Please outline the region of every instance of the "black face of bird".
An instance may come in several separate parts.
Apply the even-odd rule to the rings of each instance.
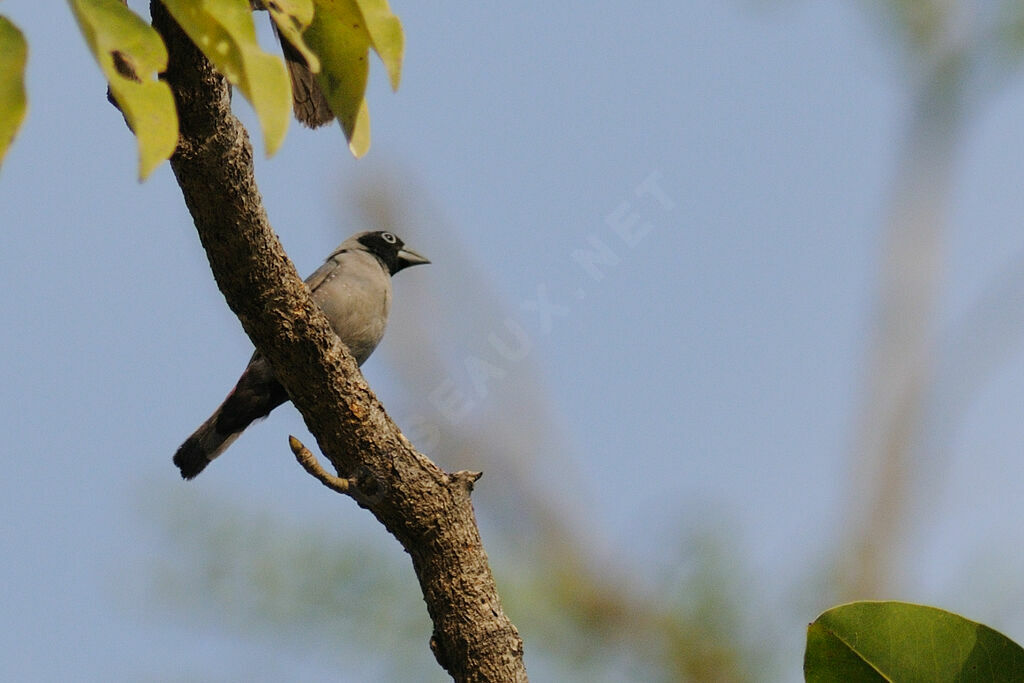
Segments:
[[[412,250],[405,248],[404,242],[392,233],[385,231],[367,232],[358,238],[359,243],[368,251],[381,259],[392,275],[405,268],[416,265],[430,263],[429,260]]]

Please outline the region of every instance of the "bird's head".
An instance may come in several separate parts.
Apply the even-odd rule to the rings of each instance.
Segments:
[[[366,231],[354,235],[348,239],[340,246],[339,251],[351,249],[362,249],[378,257],[392,275],[408,267],[431,263],[428,259],[405,246],[403,241],[391,232],[385,231]]]

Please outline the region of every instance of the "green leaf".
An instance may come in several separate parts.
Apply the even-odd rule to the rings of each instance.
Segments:
[[[24,83],[24,73],[27,60],[27,44],[20,30],[4,17],[0,15],[0,165],[4,157],[24,119],[27,109],[27,102]]]
[[[259,46],[248,0],[162,0],[176,21],[196,45],[228,80],[237,87],[251,104],[260,120],[267,156],[273,155],[283,142],[291,116],[291,88],[283,61],[278,57],[264,52]]]
[[[178,140],[178,120],[174,101],[169,87],[155,76],[166,68],[168,56],[162,40],[155,30],[118,0],[68,0],[81,30],[109,85],[112,94],[138,141],[140,179],[144,179],[161,163],[173,154]]]
[[[320,63],[318,57],[306,44],[302,36],[303,31],[310,25],[314,15],[314,7],[313,0],[273,0],[266,3],[267,9],[281,34],[302,56],[313,73],[320,72]]]
[[[836,607],[825,612],[809,626],[804,664],[805,680],[811,683],[855,683],[863,681],[890,681],[931,683],[981,681],[1024,681],[1024,649],[993,629],[937,608],[898,602],[857,602]]]
[[[393,90],[397,91],[400,81],[401,69],[404,47],[404,36],[400,20],[391,12],[387,0],[355,0],[363,16],[365,26],[370,36],[371,44],[384,64],[389,74],[389,79]]]
[[[356,159],[360,158],[368,152],[371,141],[371,132],[368,106],[364,98],[360,103],[359,109],[356,116],[354,129],[349,137],[349,147],[351,152]]]
[[[386,0],[314,0],[316,7],[314,19],[304,35],[309,45],[321,57],[321,68],[318,79],[332,110],[339,120],[354,156],[361,157],[369,150],[370,134],[368,109],[364,100],[369,68],[369,51],[371,47],[379,54],[387,69],[392,87],[397,89],[400,79],[404,39],[400,21],[390,10]]]
[[[357,158],[368,152],[369,141],[361,138],[357,144],[354,135],[357,130],[366,130],[369,122],[361,120],[367,114],[363,103],[368,75],[368,57],[370,40],[358,8],[353,0],[316,0],[316,11],[313,21],[304,35],[309,45],[320,56],[321,66],[318,79],[322,89],[350,144],[350,149]]]

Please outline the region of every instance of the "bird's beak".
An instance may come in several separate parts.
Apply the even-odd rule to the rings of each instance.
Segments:
[[[429,259],[426,258],[412,250],[407,248],[402,248],[398,253],[397,258],[397,266],[393,272],[397,272],[405,268],[417,265],[430,263]]]

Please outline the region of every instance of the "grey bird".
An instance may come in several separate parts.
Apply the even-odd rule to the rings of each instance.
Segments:
[[[428,259],[405,247],[402,240],[387,231],[368,231],[353,235],[338,246],[323,264],[306,281],[315,302],[320,306],[334,330],[360,365],[370,356],[384,334],[392,296],[390,276],[408,267],[429,263]],[[217,410],[180,446],[173,459],[184,479],[192,479],[220,454],[254,421],[265,417],[275,408],[288,400],[287,392],[277,380],[266,360],[256,351],[234,388]]]

